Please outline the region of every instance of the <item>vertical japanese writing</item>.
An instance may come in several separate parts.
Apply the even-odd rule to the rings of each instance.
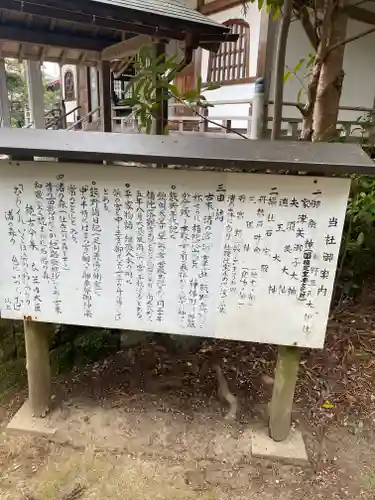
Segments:
[[[40,263],[42,274],[42,279],[48,282],[49,278],[49,271],[48,248],[48,228],[47,221],[44,208],[45,198],[43,189],[44,187],[42,183],[35,181],[34,184],[34,196],[36,207],[36,216],[37,224],[39,232],[39,247]]]
[[[63,311],[62,310],[61,292],[59,283],[60,275],[60,247],[57,235],[56,224],[56,195],[52,181],[45,184],[45,198],[47,206],[47,221],[48,239],[49,261],[50,269],[49,278],[52,283],[53,302],[56,314],[61,315]]]
[[[202,229],[202,207],[203,197],[202,193],[195,193],[192,195],[193,201],[193,207],[191,215],[193,220],[191,231],[191,254],[192,274],[189,285],[189,296],[190,314],[189,323],[192,328],[198,327],[203,328],[205,324],[208,309],[207,302],[206,286],[208,281],[208,268],[203,265],[204,252],[203,247],[204,232]],[[208,251],[209,242],[206,245]]]
[[[169,194],[168,204],[169,212],[168,222],[169,226],[169,237],[175,241],[178,237],[179,233],[178,210],[179,203],[178,196],[175,185],[172,185]]]
[[[102,272],[101,265],[102,267],[101,244],[101,234],[102,232],[100,216],[100,196],[98,187],[96,181],[92,181],[90,189],[90,201],[92,225],[91,229],[92,249],[92,267],[93,289],[94,294],[96,297],[100,297],[102,292]]]
[[[160,323],[162,323],[164,319],[165,309],[166,267],[166,263],[167,251],[166,247],[167,233],[167,194],[164,192],[158,192],[157,197],[157,201],[159,213],[158,224],[157,244],[156,267],[156,289],[157,287],[156,320]]]
[[[60,241],[61,264],[62,270],[68,270],[68,209],[65,197],[66,192],[64,180],[64,174],[57,175],[57,208],[59,216],[60,234],[61,243]]]
[[[14,209],[10,209],[5,212],[5,219],[7,223],[8,233],[9,240],[12,245],[15,245],[16,241],[16,235],[14,223]]]
[[[153,285],[155,261],[154,263],[155,253],[155,237],[154,232],[156,216],[156,205],[155,192],[151,191],[147,191],[146,214],[147,240],[147,286],[146,309],[147,320],[152,321],[153,317],[155,304],[154,303],[154,294]]]
[[[188,320],[188,299],[186,289],[189,274],[188,265],[189,256],[188,252],[191,236],[190,234],[189,221],[191,215],[190,200],[191,195],[188,192],[183,192],[180,201],[180,210],[179,214],[180,220],[180,242],[179,246],[180,250],[179,281],[180,284],[178,298],[178,302],[179,306],[178,311],[180,322],[183,327],[186,327]]]
[[[33,171],[21,162],[13,171],[3,176],[2,216],[0,222],[5,237],[0,292],[4,317],[21,318],[27,314],[40,320],[103,326],[228,337],[233,319],[238,323],[232,338],[262,340],[264,331],[277,333],[266,340],[297,341],[298,345],[315,345],[328,311],[341,235],[344,209],[338,210],[332,196],[343,202],[343,191],[338,196],[340,180],[332,187],[331,180],[308,177],[189,172],[176,169],[159,172],[130,168],[123,171],[112,165],[105,169],[94,165],[90,168],[90,180],[77,166],[36,162]],[[246,337],[254,324],[254,337]]]
[[[35,259],[38,248],[36,241],[36,215],[34,207],[28,202],[25,206],[25,217],[24,222],[26,231],[26,235],[28,242],[28,246],[29,252],[25,247],[22,251],[26,254],[23,260],[27,259],[27,263],[26,268],[28,268],[28,264],[29,256],[33,259]],[[24,285],[24,293],[25,303],[29,308],[31,305],[31,294],[32,290],[31,283],[31,278],[27,270],[25,268]],[[21,241],[24,246],[25,242],[25,233],[23,230],[23,234],[21,237]]]
[[[77,202],[76,198],[77,194],[77,188],[74,184],[70,184],[68,187],[69,212],[70,232],[71,239],[73,243],[78,244],[77,218]]]
[[[14,273],[13,277],[17,292],[16,291],[15,304],[16,310],[21,310],[25,303],[25,295],[24,288],[27,281],[26,279],[27,275],[27,262],[24,223],[22,212],[22,198],[24,190],[23,184],[17,184],[14,188],[16,210],[17,232],[17,236],[19,240],[19,255],[13,255],[13,267]]]
[[[90,235],[89,210],[89,185],[82,185],[79,190],[80,194],[80,208],[81,224],[82,246],[82,252],[81,257],[83,268],[82,276],[83,282],[83,292],[82,296],[83,302],[83,309],[84,317],[90,320],[93,316],[92,301],[93,299],[91,261],[92,263],[91,253],[92,253],[91,249],[92,245]]]
[[[21,267],[20,262],[16,255],[12,255],[12,268],[13,274],[12,278],[15,286],[15,295],[14,299],[13,308],[16,311],[20,311],[22,307],[23,303],[22,293],[21,288]]]
[[[134,281],[134,270],[133,272],[135,261],[135,243],[134,232],[135,228],[134,221],[134,204],[131,186],[128,182],[125,186],[124,199],[124,220],[125,242],[124,246],[125,266],[125,281],[127,285],[132,285]]]
[[[191,227],[191,252],[190,259],[191,265],[188,292],[188,320],[187,324],[188,328],[195,328],[197,325],[196,321],[199,304],[199,282],[198,278],[201,247],[202,230],[201,225],[201,206],[202,196],[199,192],[192,195],[193,201],[193,205],[189,216],[193,219],[193,223]]]
[[[232,268],[233,250],[231,240],[233,233],[233,221],[235,217],[235,203],[236,195],[232,193],[228,195],[227,218],[225,228],[225,239],[223,256],[222,273],[220,292],[219,313],[223,314],[227,314],[227,308],[226,299],[228,296],[228,290],[230,278],[230,272],[231,274],[231,279],[232,283],[235,283],[237,272],[237,267],[234,271]]]
[[[143,320],[144,316],[143,297],[145,290],[144,276],[146,267],[145,262],[145,247],[146,243],[145,236],[145,220],[144,199],[144,195],[141,190],[136,190],[136,222],[137,226],[136,243],[136,266],[137,270],[136,285],[136,294],[137,308],[136,312],[138,320]]]
[[[124,253],[123,243],[122,220],[123,220],[122,211],[121,190],[117,188],[113,190],[114,202],[113,200],[114,212],[115,231],[114,238],[115,242],[114,251],[116,258],[116,268],[115,273],[116,293],[115,320],[119,322],[122,318],[122,312],[124,288],[124,261],[123,257]]]
[[[39,313],[43,310],[41,309],[42,303],[42,299],[40,287],[40,272],[38,268],[37,262],[33,262],[31,268],[32,273],[31,277],[32,289],[32,296],[34,307],[34,311],[35,313]]]

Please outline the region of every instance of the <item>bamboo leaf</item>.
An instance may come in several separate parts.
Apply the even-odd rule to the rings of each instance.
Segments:
[[[288,80],[289,80],[291,75],[290,71],[289,70],[286,74],[285,72],[283,83],[284,81],[284,86],[285,84]]]

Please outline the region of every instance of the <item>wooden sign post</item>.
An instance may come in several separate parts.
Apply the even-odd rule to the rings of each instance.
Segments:
[[[313,170],[314,175],[305,176],[184,169],[149,169],[111,165],[45,162],[1,162],[0,167],[0,228],[4,236],[1,248],[0,303],[2,318],[26,319],[25,326],[30,402],[35,415],[41,416],[46,412],[50,382],[47,339],[36,325],[45,322],[160,332],[276,344],[280,346],[270,418],[270,434],[276,441],[285,439],[289,431],[294,389],[297,377],[300,347],[323,348],[350,183],[350,178],[332,178],[316,175],[316,164],[303,163],[304,145],[292,145],[294,161],[288,161],[289,150],[273,152],[280,144],[267,143],[267,147],[278,160],[259,160],[259,142],[232,140],[191,140],[160,137],[121,136],[121,149],[117,158],[155,163],[170,163],[202,165],[211,164],[249,168],[256,166],[278,169],[281,162],[299,170]],[[48,157],[66,155],[73,159],[84,155],[89,143],[93,159],[104,155],[113,162],[119,138],[116,134],[64,133],[44,132],[45,142],[38,146],[38,136],[33,134],[32,154]],[[314,153],[335,154],[344,146],[327,145],[314,149]],[[226,160],[223,151],[233,146],[237,148],[231,160]],[[8,136],[8,152],[13,155],[16,136]],[[103,138],[109,151],[92,152]],[[371,163],[355,148],[365,170]],[[345,157],[355,156],[351,146]],[[0,154],[4,148],[0,136]]]

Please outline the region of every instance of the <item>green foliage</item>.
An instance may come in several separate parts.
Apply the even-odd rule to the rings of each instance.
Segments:
[[[259,10],[261,10],[265,4],[268,13],[272,11],[274,19],[277,19],[280,14],[281,14],[281,10],[283,5],[283,0],[243,0],[243,9],[245,14],[247,11],[248,5],[249,3],[256,4],[257,4]]]
[[[57,374],[67,372],[73,367],[74,363],[74,354],[73,347],[72,343],[68,342],[50,351],[50,358],[52,370],[52,373]]]
[[[23,127],[25,120],[24,111],[28,104],[28,96],[26,78],[24,67],[22,63],[17,60],[7,59],[6,62],[6,73],[8,96],[10,107],[11,123],[13,127]],[[45,111],[49,111],[56,106],[59,101],[58,93],[47,89],[46,75],[43,72],[44,96]]]
[[[116,352],[119,348],[119,343],[117,337],[111,332],[101,329],[88,328],[77,335],[74,340],[75,362],[85,364],[99,359],[111,353]]]
[[[127,105],[132,107],[134,116],[136,117],[139,125],[139,131],[143,130],[150,135],[153,121],[158,114],[162,102],[171,98],[189,107],[208,106],[205,97],[201,94],[207,90],[212,90],[219,87],[215,86],[203,86],[201,79],[198,80],[196,88],[188,91],[184,93],[180,92],[177,86],[172,83],[181,68],[180,63],[176,62],[176,56],[168,57],[165,54],[155,57],[154,45],[144,45],[133,59],[135,71],[135,75],[130,82],[127,90],[131,89],[132,97],[126,99],[120,102],[120,105]]]
[[[342,264],[339,268],[339,274],[337,277],[337,288],[342,296],[355,296],[360,289],[363,283],[373,271],[375,263],[375,178],[366,176],[361,176],[352,180],[352,186],[349,200],[347,208],[347,213],[341,259]]]
[[[0,364],[0,404],[2,404],[6,398],[13,394],[15,390],[22,388],[26,386],[26,360],[21,358],[19,359],[14,359]]]
[[[305,57],[300,59],[293,68],[286,66],[286,72],[284,75],[284,84],[294,79],[298,80],[301,86],[297,94],[297,104],[303,104],[303,101],[307,99],[307,83],[310,77],[315,57],[315,53],[310,53]]]
[[[17,61],[8,59],[6,62],[6,77],[11,119],[12,126],[22,126],[24,123],[24,110],[27,103],[27,86],[23,71],[23,65]]]

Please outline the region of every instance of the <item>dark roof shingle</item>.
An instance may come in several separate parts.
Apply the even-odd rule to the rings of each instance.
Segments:
[[[91,0],[100,4],[107,4],[114,7],[130,9],[151,14],[170,17],[184,21],[212,26],[218,28],[222,28],[225,33],[226,27],[219,23],[209,18],[195,10],[187,6],[183,0]]]

